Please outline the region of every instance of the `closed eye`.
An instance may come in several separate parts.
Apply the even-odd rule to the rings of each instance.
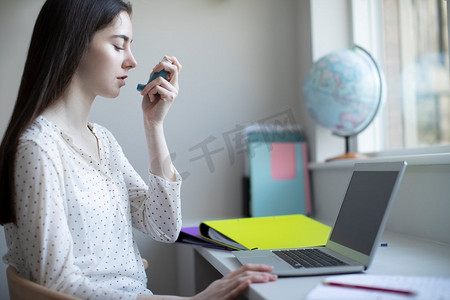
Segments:
[[[125,49],[116,45],[113,45],[116,50],[119,51],[123,50]]]

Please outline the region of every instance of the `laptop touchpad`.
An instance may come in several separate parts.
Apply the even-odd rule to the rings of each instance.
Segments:
[[[270,256],[257,256],[253,257],[246,257],[245,259],[245,263],[256,264],[264,264],[269,265],[274,267],[285,264],[285,262],[276,257]]]

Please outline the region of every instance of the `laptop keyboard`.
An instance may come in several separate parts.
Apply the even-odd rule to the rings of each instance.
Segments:
[[[329,255],[318,249],[295,249],[293,250],[277,250],[272,252],[287,262],[295,268],[312,268],[321,267],[338,266],[347,265],[346,263],[336,258]]]

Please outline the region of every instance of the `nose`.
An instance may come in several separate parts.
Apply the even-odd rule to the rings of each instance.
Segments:
[[[130,49],[128,52],[128,54],[124,62],[124,67],[127,69],[132,69],[136,67],[137,65],[137,63]]]

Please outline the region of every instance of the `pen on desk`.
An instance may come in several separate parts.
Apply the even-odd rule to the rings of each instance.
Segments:
[[[413,291],[403,290],[388,288],[377,287],[371,286],[367,286],[352,284],[339,283],[330,281],[323,281],[323,284],[338,287],[351,288],[368,290],[382,292],[387,292],[400,294],[410,296],[414,296],[415,294]]]

